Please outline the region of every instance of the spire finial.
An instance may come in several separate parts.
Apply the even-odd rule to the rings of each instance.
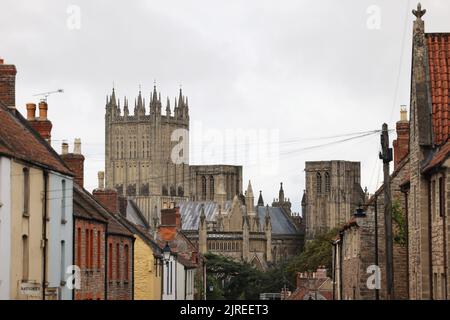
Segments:
[[[412,10],[413,15],[417,17],[418,20],[421,20],[421,17],[425,15],[426,11],[424,8],[422,11],[422,7],[420,1],[417,6],[417,10]]]

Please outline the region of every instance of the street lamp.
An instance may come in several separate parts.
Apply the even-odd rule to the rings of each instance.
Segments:
[[[166,242],[166,244],[162,251],[163,251],[163,258],[164,262],[168,263],[169,259],[170,261],[171,250],[168,242]]]

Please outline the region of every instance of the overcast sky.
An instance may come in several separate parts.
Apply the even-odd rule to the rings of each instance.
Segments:
[[[189,96],[191,131],[197,130],[196,138],[191,133],[191,164],[231,163],[244,165],[244,189],[251,178],[254,191],[262,190],[266,201],[278,196],[279,182],[283,181],[286,196],[292,200],[295,211],[299,211],[304,184],[304,162],[310,160],[353,160],[362,162],[362,187],[367,186],[372,193],[381,182],[381,164],[378,159],[379,139],[378,134],[337,144],[304,150],[308,146],[322,145],[348,136],[326,140],[318,138],[379,129],[384,121],[393,127],[399,116],[400,105],[409,103],[412,22],[414,18],[411,12],[418,2],[407,0],[340,0],[279,1],[251,0],[80,1],[31,1],[3,0],[0,15],[0,57],[17,67],[16,95],[18,108],[25,114],[25,103],[40,100],[34,94],[63,88],[66,92],[49,96],[49,117],[53,124],[53,145],[59,153],[62,139],[68,139],[72,149],[74,137],[81,137],[85,157],[85,180],[88,191],[97,185],[96,172],[104,169],[104,118],[105,96],[110,93],[114,81],[118,97],[126,96],[133,102],[141,85],[147,101],[155,79],[162,97],[176,97],[181,83],[185,95]],[[230,131],[236,133],[239,129],[260,133],[256,142],[262,146],[276,146],[268,158],[259,156],[251,161],[204,152],[215,145],[211,137],[219,138]],[[424,17],[427,32],[450,32],[450,0],[422,0],[422,6],[428,11]],[[225,154],[229,155],[232,146],[225,143]]]

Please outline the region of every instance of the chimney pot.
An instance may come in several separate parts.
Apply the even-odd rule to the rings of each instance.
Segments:
[[[48,105],[46,101],[42,101],[40,102],[39,103],[39,120],[47,120],[47,117]]]
[[[98,189],[100,190],[104,190],[105,186],[104,181],[105,176],[104,178],[104,174],[105,175],[103,171],[99,171],[98,174]]]
[[[4,64],[4,61],[1,57],[0,60],[0,64]]]
[[[67,155],[68,153],[69,146],[67,142],[63,142],[62,145],[62,155]]]
[[[74,149],[73,153],[76,154],[81,154],[81,139],[79,138],[75,138],[74,145]]]
[[[28,103],[26,104],[27,114],[27,120],[30,121],[34,121],[35,119],[36,108],[36,104],[34,103]]]

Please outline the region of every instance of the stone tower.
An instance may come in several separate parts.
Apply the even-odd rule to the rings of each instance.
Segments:
[[[168,97],[166,103],[165,114],[161,114],[162,104],[161,95],[154,86],[150,96],[150,101],[147,107],[140,89],[134,104],[134,113],[130,114],[128,98],[123,98],[123,114],[114,88],[106,100],[105,129],[105,156],[106,188],[117,188],[119,195],[133,197],[148,221],[152,221],[153,215],[159,213],[163,202],[186,200],[190,193],[189,166],[189,113],[188,100],[180,89],[178,98],[174,102],[173,116]]]
[[[340,226],[347,222],[358,205],[364,203],[364,193],[360,185],[360,162],[338,161],[318,161],[316,162],[306,162],[305,167],[306,176],[305,180],[306,188],[302,201],[303,216],[306,221],[306,239],[312,239],[319,234]]]

